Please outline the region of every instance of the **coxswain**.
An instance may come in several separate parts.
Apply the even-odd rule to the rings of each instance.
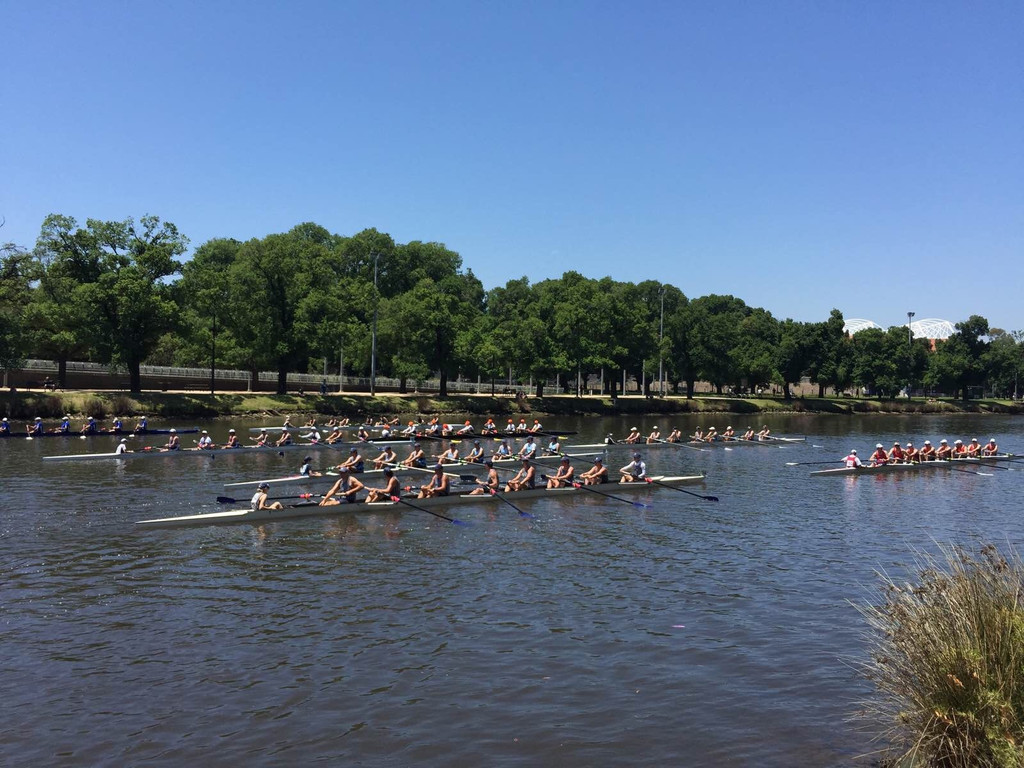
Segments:
[[[877,443],[874,453],[869,457],[872,466],[879,466],[887,464],[889,460],[889,456],[881,443]]]
[[[383,450],[374,460],[374,469],[382,469],[389,465],[393,465],[398,463],[398,458],[391,446],[385,446]]]
[[[942,460],[944,461],[952,459],[952,451],[946,439],[941,439],[939,447],[936,451],[935,456],[936,460]]]
[[[597,456],[593,461],[593,467],[580,475],[579,479],[583,481],[585,485],[596,485],[608,482],[608,471],[604,465],[602,456]]]
[[[529,435],[524,443],[519,450],[517,454],[519,458],[535,458],[537,446],[533,435]]]
[[[905,459],[905,454],[899,442],[894,442],[893,447],[889,452],[888,457],[889,463],[896,464],[904,463]]]
[[[573,482],[574,470],[569,457],[566,456],[561,459],[560,465],[555,475],[551,476],[547,478],[547,488],[550,489],[570,486]]]
[[[404,466],[420,468],[426,468],[426,457],[419,443],[414,443],[409,455],[402,463]]]
[[[637,427],[631,427],[629,433],[621,442],[629,444],[636,444],[640,442],[642,438],[640,431]]]
[[[507,422],[506,426],[504,430],[507,435],[515,434],[516,430],[516,427],[513,419],[509,418]]]
[[[474,434],[474,429],[472,425],[470,420],[466,420],[462,426],[455,433],[460,436],[466,436]]]
[[[536,434],[543,432],[543,427],[539,420],[534,419],[532,426],[527,430],[531,433]]]
[[[26,425],[26,434],[31,437],[40,436],[45,432],[41,417],[36,416],[32,424]]]
[[[235,430],[232,428],[228,430],[228,438],[226,443],[222,447],[222,449],[232,449],[241,447]]]
[[[481,430],[481,434],[490,435],[497,434],[498,430],[494,421],[493,418],[488,418],[483,426]]]
[[[977,458],[981,453],[981,446],[977,438],[972,438],[971,442],[966,448],[967,454],[969,458]]]
[[[265,428],[261,428],[259,433],[256,436],[249,438],[255,442],[256,447],[263,447],[268,445],[270,441],[269,434]]]
[[[385,480],[385,484],[383,488],[367,488],[368,494],[366,500],[368,503],[381,502],[390,500],[401,495],[401,489],[398,479],[390,467],[383,468],[383,476]]]
[[[929,440],[925,440],[922,447],[919,452],[919,457],[921,462],[934,461],[936,457],[934,448]]]
[[[10,425],[7,417],[3,417],[0,421],[0,435],[5,437],[10,436]]]
[[[483,461],[484,453],[480,440],[473,440],[473,446],[469,452],[463,457],[463,461],[469,463],[479,463]]]
[[[725,440],[730,441],[735,439],[735,432],[732,426],[730,424],[722,434],[722,438]]]
[[[503,439],[491,457],[495,460],[507,459],[512,457],[512,452],[507,439]]]
[[[448,476],[445,472],[442,464],[436,464],[434,467],[434,473],[426,485],[421,486],[420,490],[417,496],[418,499],[431,498],[448,495],[450,488],[450,480]]]
[[[551,435],[548,445],[544,448],[544,454],[553,456],[561,453],[561,445],[557,436]]]
[[[339,468],[339,478],[321,500],[318,506],[328,506],[341,504],[342,502],[355,503],[358,491],[364,488],[363,483],[353,476],[347,467]]]
[[[470,492],[470,495],[481,495],[488,493],[497,492],[500,486],[499,476],[493,466],[493,461],[487,458],[483,463],[487,470],[485,479],[476,479],[475,482],[479,487]]]
[[[136,433],[145,433],[148,429],[148,417],[144,415],[139,418],[139,419],[135,426],[133,431]]]
[[[913,443],[908,441],[904,453],[904,461],[907,463],[920,463],[921,459],[920,452],[914,447]]]
[[[160,449],[164,451],[172,451],[180,449],[180,439],[175,428],[171,428],[169,432],[168,442]]]
[[[646,465],[643,461],[640,453],[633,453],[633,460],[628,464],[620,469],[620,483],[643,482],[646,476]]]
[[[252,511],[265,510],[279,510],[283,508],[281,503],[276,501],[268,503],[269,482],[261,482],[258,486],[257,490],[250,502],[250,507]]]
[[[863,465],[857,454],[857,450],[852,448],[850,452],[843,460],[845,468],[855,468],[863,466]]]
[[[449,445],[449,447],[440,454],[434,457],[438,459],[438,464],[454,464],[459,463],[459,451],[457,446],[454,443]]]
[[[748,427],[747,431],[746,431],[742,437],[743,441],[752,441],[756,438],[756,434],[752,427]]]
[[[647,444],[657,443],[661,441],[660,436],[660,428],[656,425],[649,434],[646,439]]]
[[[319,477],[323,473],[313,470],[311,462],[313,457],[308,455],[303,458],[303,463],[300,467],[298,474],[303,477]]]
[[[515,492],[528,489],[533,489],[535,486],[536,470],[529,457],[523,457],[521,467],[514,477],[509,480],[505,488],[505,492]]]
[[[356,474],[364,472],[364,460],[356,447],[351,448],[349,457],[335,468],[339,471],[345,469]]]
[[[128,452],[127,440],[126,438],[122,438],[117,446],[114,451],[115,455],[119,455],[124,454]]]
[[[994,439],[990,439],[983,449],[983,456],[994,456],[998,455],[998,447]]]
[[[952,452],[952,459],[960,459],[968,457],[968,452],[966,447],[961,440],[958,439],[954,441],[954,446]]]
[[[202,430],[200,439],[198,441],[198,448],[202,450],[209,450],[215,448],[214,444],[209,435],[207,430]]]
[[[280,438],[275,442],[275,447],[280,447],[290,445],[292,444],[292,440],[291,433],[288,429],[283,429]]]

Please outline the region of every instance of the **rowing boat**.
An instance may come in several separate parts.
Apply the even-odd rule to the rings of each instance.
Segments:
[[[809,474],[816,476],[849,476],[909,473],[932,469],[948,469],[980,467],[1003,460],[1009,460],[1015,457],[1007,454],[987,457],[970,458],[949,460],[937,460],[906,464],[897,464],[889,463],[875,466],[865,465],[858,467],[843,467],[813,471]]]
[[[0,439],[12,439],[16,438],[25,439],[54,438],[110,437],[139,437],[147,435],[165,435],[171,433],[171,429],[150,429],[145,431],[135,432],[125,429],[119,431],[108,431],[82,432],[77,431],[61,432],[46,432],[39,434],[29,435],[22,433],[0,433]],[[198,433],[200,428],[184,428],[175,430],[177,434]]]
[[[333,516],[350,513],[387,511],[404,506],[401,502],[388,501],[375,503],[364,502],[323,507],[311,502],[288,506],[279,510],[262,510],[240,509],[185,516],[137,521],[136,526],[146,528],[171,528],[204,525],[247,523],[263,523],[287,519],[318,516]],[[448,496],[423,499],[408,497],[408,501],[418,507],[431,508],[444,508],[457,505],[490,502],[498,498],[490,495],[453,494]],[[507,494],[508,498],[517,501],[540,498],[562,498],[570,495],[587,494],[588,490],[572,487],[553,489],[536,488]],[[704,475],[688,476],[653,476],[651,480],[667,485],[686,485],[701,484],[706,480]],[[655,489],[657,485],[646,483],[623,483],[592,487],[603,492],[609,491],[616,494],[643,489]]]
[[[179,458],[185,456],[215,458],[219,455],[229,455],[263,453],[279,453],[286,447],[262,446],[264,447],[244,446],[239,448],[229,449],[208,449],[188,448],[173,450],[163,450],[159,447],[155,447],[121,453],[70,454],[41,457],[44,462],[93,461],[116,459],[161,458]],[[312,446],[293,446],[297,448],[308,448]]]

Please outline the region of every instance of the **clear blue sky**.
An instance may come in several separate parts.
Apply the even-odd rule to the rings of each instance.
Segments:
[[[525,274],[534,282],[574,268],[591,277],[670,281],[690,296],[729,292],[780,317],[820,321],[832,307],[886,326],[905,322],[906,312],[958,321],[978,312],[1002,329],[1024,328],[1024,2],[257,2],[31,2],[0,0],[4,39],[0,133],[0,239],[31,247],[48,212],[110,220],[152,213],[175,223],[196,246],[213,237],[256,238],[311,220],[345,236],[373,226],[402,242],[434,239],[457,251],[488,289]]]

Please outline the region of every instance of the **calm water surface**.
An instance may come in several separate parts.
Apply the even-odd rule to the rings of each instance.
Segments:
[[[133,531],[134,520],[215,510],[225,482],[289,474],[301,463],[301,453],[43,465],[41,455],[112,449],[113,439],[0,442],[7,504],[0,527],[4,719],[0,729],[0,761],[5,765],[275,765],[319,762],[339,765],[826,766],[869,764],[870,738],[849,721],[859,698],[870,692],[849,665],[864,656],[861,619],[848,602],[863,599],[878,567],[898,574],[913,548],[982,539],[1021,546],[1020,499],[1024,472],[936,472],[900,477],[818,478],[785,462],[836,460],[854,446],[865,456],[877,441],[995,437],[1005,450],[1024,453],[1024,420],[999,417],[770,417],[775,433],[807,434],[806,445],[708,450],[662,447],[646,453],[652,472],[708,472],[705,492],[721,497],[716,505],[667,489],[640,493],[648,510],[594,496],[523,502],[533,521],[493,501],[457,509],[472,526],[457,527],[416,511],[168,531]],[[579,441],[597,442],[607,431],[725,425],[728,418],[561,420],[557,427],[582,430]],[[612,468],[627,463],[626,448],[610,449]],[[226,437],[227,423],[207,426],[216,440]]]

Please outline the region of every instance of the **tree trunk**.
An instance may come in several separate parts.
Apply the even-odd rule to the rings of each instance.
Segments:
[[[399,379],[399,394],[407,394],[408,392],[407,384],[408,378],[402,375]]]
[[[792,400],[792,394],[790,388],[790,382],[784,382],[783,390],[784,400],[788,402]]]
[[[129,361],[128,366],[129,371],[130,393],[141,393],[141,374],[140,370],[141,366],[139,361]]]
[[[277,378],[277,386],[276,393],[280,395],[287,394],[288,390],[287,383],[287,375],[288,371],[286,365],[282,364],[279,364]]]
[[[716,394],[718,395],[722,395],[723,393],[723,385],[717,383],[713,386],[715,386]]]
[[[447,389],[448,375],[446,370],[443,367],[440,372],[440,379],[439,398],[447,398]]]
[[[695,379],[689,378],[686,381],[687,393],[686,397],[688,400],[692,400],[694,396]]]
[[[535,397],[540,398],[544,396],[544,383],[542,379],[538,378],[535,389]]]
[[[818,398],[825,398],[826,385],[822,384],[818,384]]]
[[[58,370],[58,385],[62,390],[66,389],[67,369],[67,359],[65,355],[57,358]]]

